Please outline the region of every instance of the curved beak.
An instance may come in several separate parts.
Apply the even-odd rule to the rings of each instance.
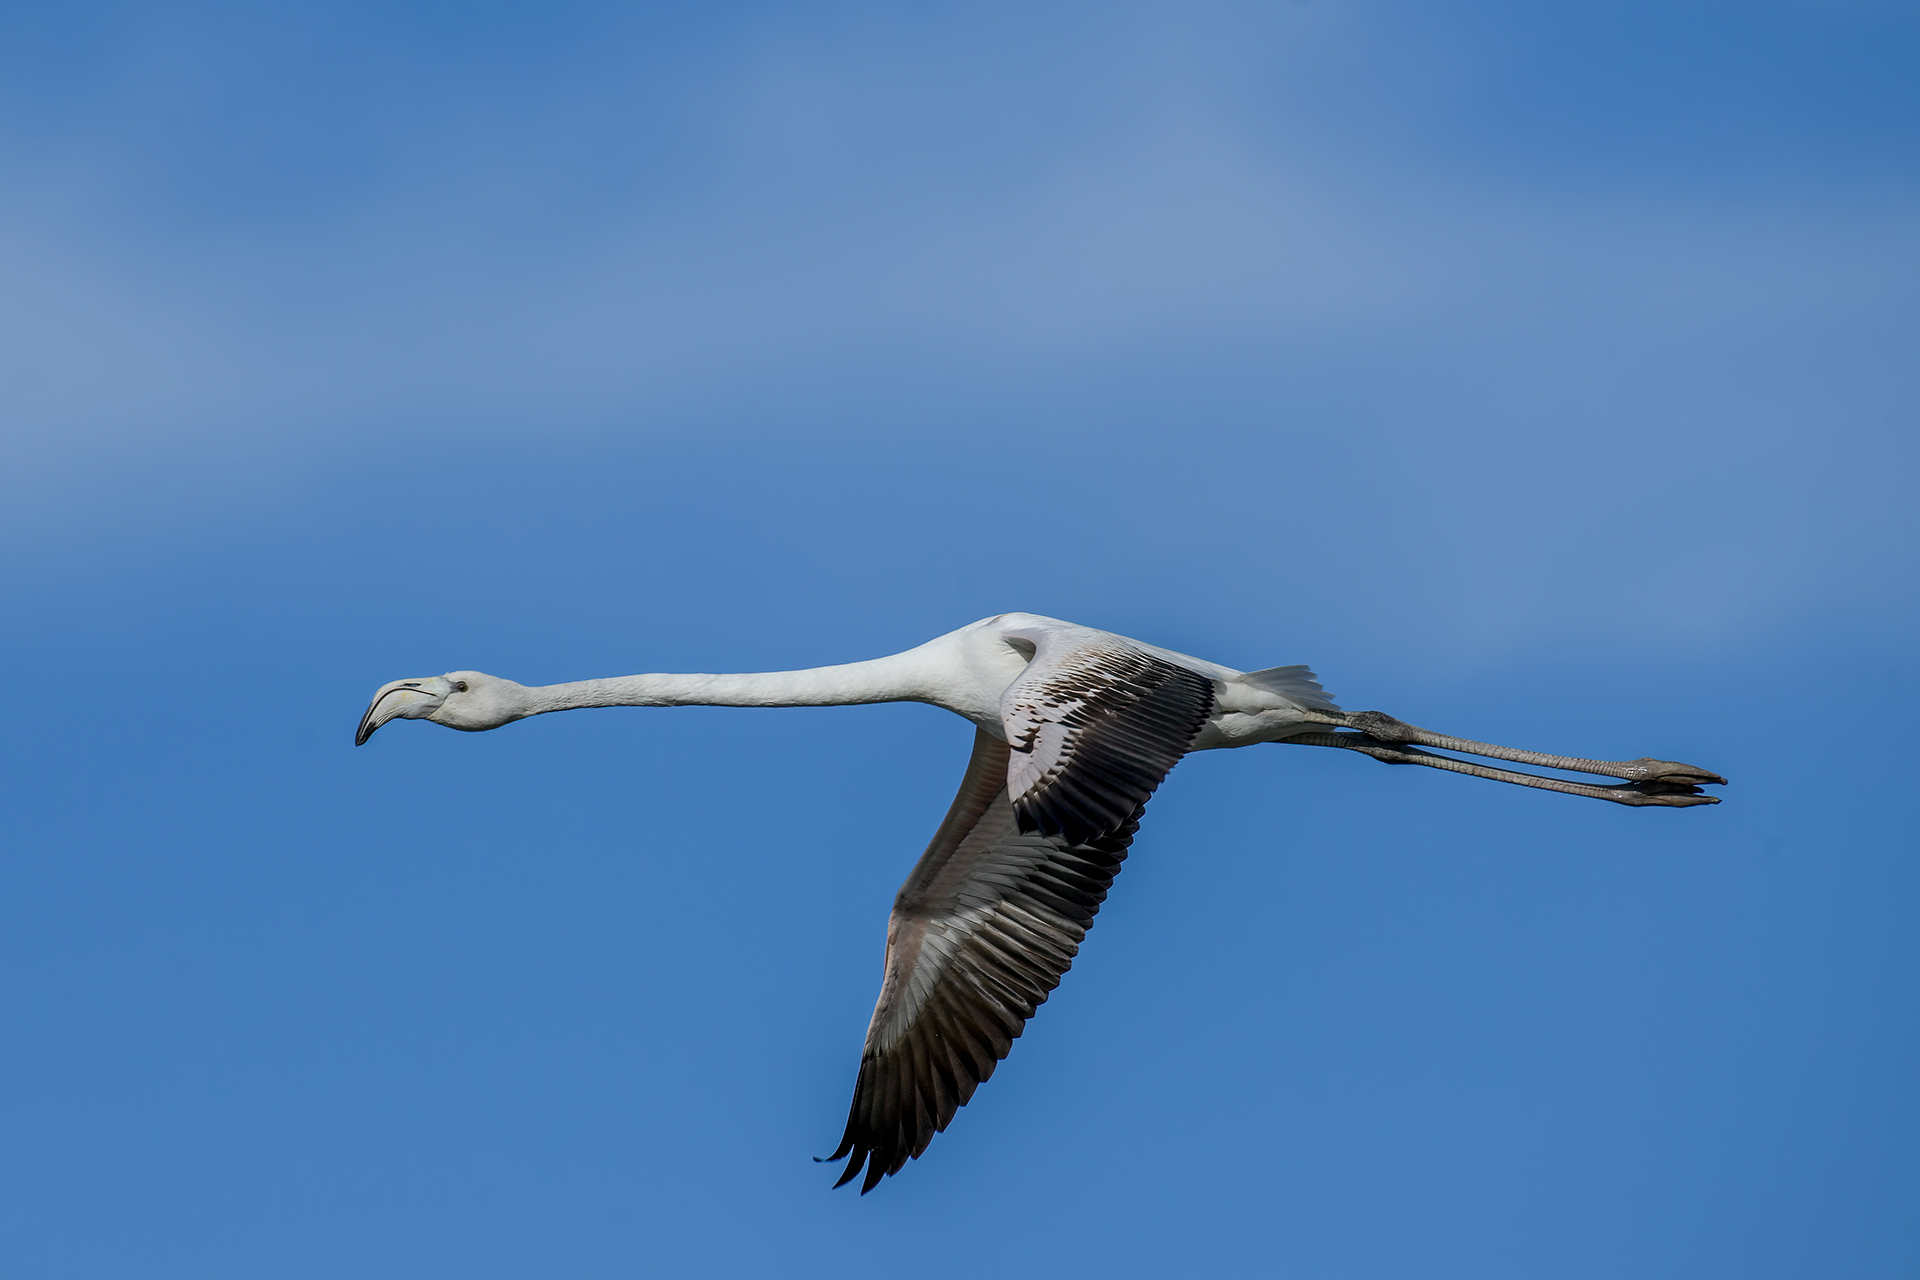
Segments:
[[[424,718],[436,710],[451,686],[443,677],[428,677],[391,682],[378,690],[360,721],[355,736],[355,746],[363,745],[380,726],[396,718]]]

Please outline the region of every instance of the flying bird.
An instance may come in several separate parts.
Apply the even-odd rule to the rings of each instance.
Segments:
[[[881,991],[868,1029],[844,1135],[829,1161],[847,1160],[836,1187],[862,1177],[862,1195],[921,1155],[991,1073],[1069,967],[1128,850],[1148,800],[1176,763],[1189,752],[1272,743],[1344,748],[1393,764],[1409,764],[1636,806],[1685,807],[1719,802],[1699,789],[1726,780],[1699,767],[1648,758],[1615,762],[1531,752],[1430,732],[1376,711],[1343,713],[1305,665],[1244,672],[1091,628],[1024,612],[988,618],[891,657],[805,670],[743,674],[644,674],[532,687],[473,671],[397,681],[380,687],[358,725],[356,745],[394,719],[423,719],[464,731],[488,730],[534,715],[589,707],[706,705],[766,707],[925,702],[951,710],[976,725],[971,758],[948,813],[896,897],[889,921]],[[1495,767],[1439,753],[1450,752],[1610,779],[1592,784]]]

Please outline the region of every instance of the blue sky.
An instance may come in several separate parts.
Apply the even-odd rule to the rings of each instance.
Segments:
[[[1903,727],[1914,714],[1918,9],[1889,1],[1539,5],[1307,4],[49,5],[0,8],[0,570],[7,616],[0,1245],[18,1277],[977,1275],[1401,1277],[1907,1277],[1915,1268],[1916,876]],[[957,782],[969,730],[928,707],[579,713],[469,736],[403,723],[354,752],[352,722],[382,681],[470,666],[532,683],[645,670],[774,669],[874,656],[1010,608],[1054,614],[1247,668],[1308,661],[1342,700],[1450,732],[1568,753],[1688,759],[1734,779],[1716,809],[1634,811],[1294,748],[1204,754],[1169,779],[1075,969],[995,1078],[921,1161],[864,1200],[825,1188],[877,976],[886,908]]]

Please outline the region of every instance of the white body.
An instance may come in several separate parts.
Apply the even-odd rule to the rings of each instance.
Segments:
[[[1010,686],[1024,674],[1039,641],[1049,635],[1080,648],[1124,647],[1147,653],[1211,679],[1216,703],[1207,722],[1188,750],[1200,750],[1253,745],[1324,727],[1324,722],[1303,720],[1301,712],[1332,709],[1333,705],[1305,668],[1284,668],[1254,675],[1107,632],[1029,613],[1008,613],[984,619],[892,657],[828,671],[896,664],[897,677],[915,688],[910,699],[940,705],[967,718],[992,735],[1005,739],[1003,700]]]

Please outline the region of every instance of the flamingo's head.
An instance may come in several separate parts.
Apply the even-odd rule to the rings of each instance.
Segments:
[[[393,719],[423,719],[468,732],[495,728],[531,713],[524,685],[473,671],[455,671],[442,676],[405,679],[386,684],[378,690],[361,719],[355,737],[356,745],[364,744],[379,727]]]

